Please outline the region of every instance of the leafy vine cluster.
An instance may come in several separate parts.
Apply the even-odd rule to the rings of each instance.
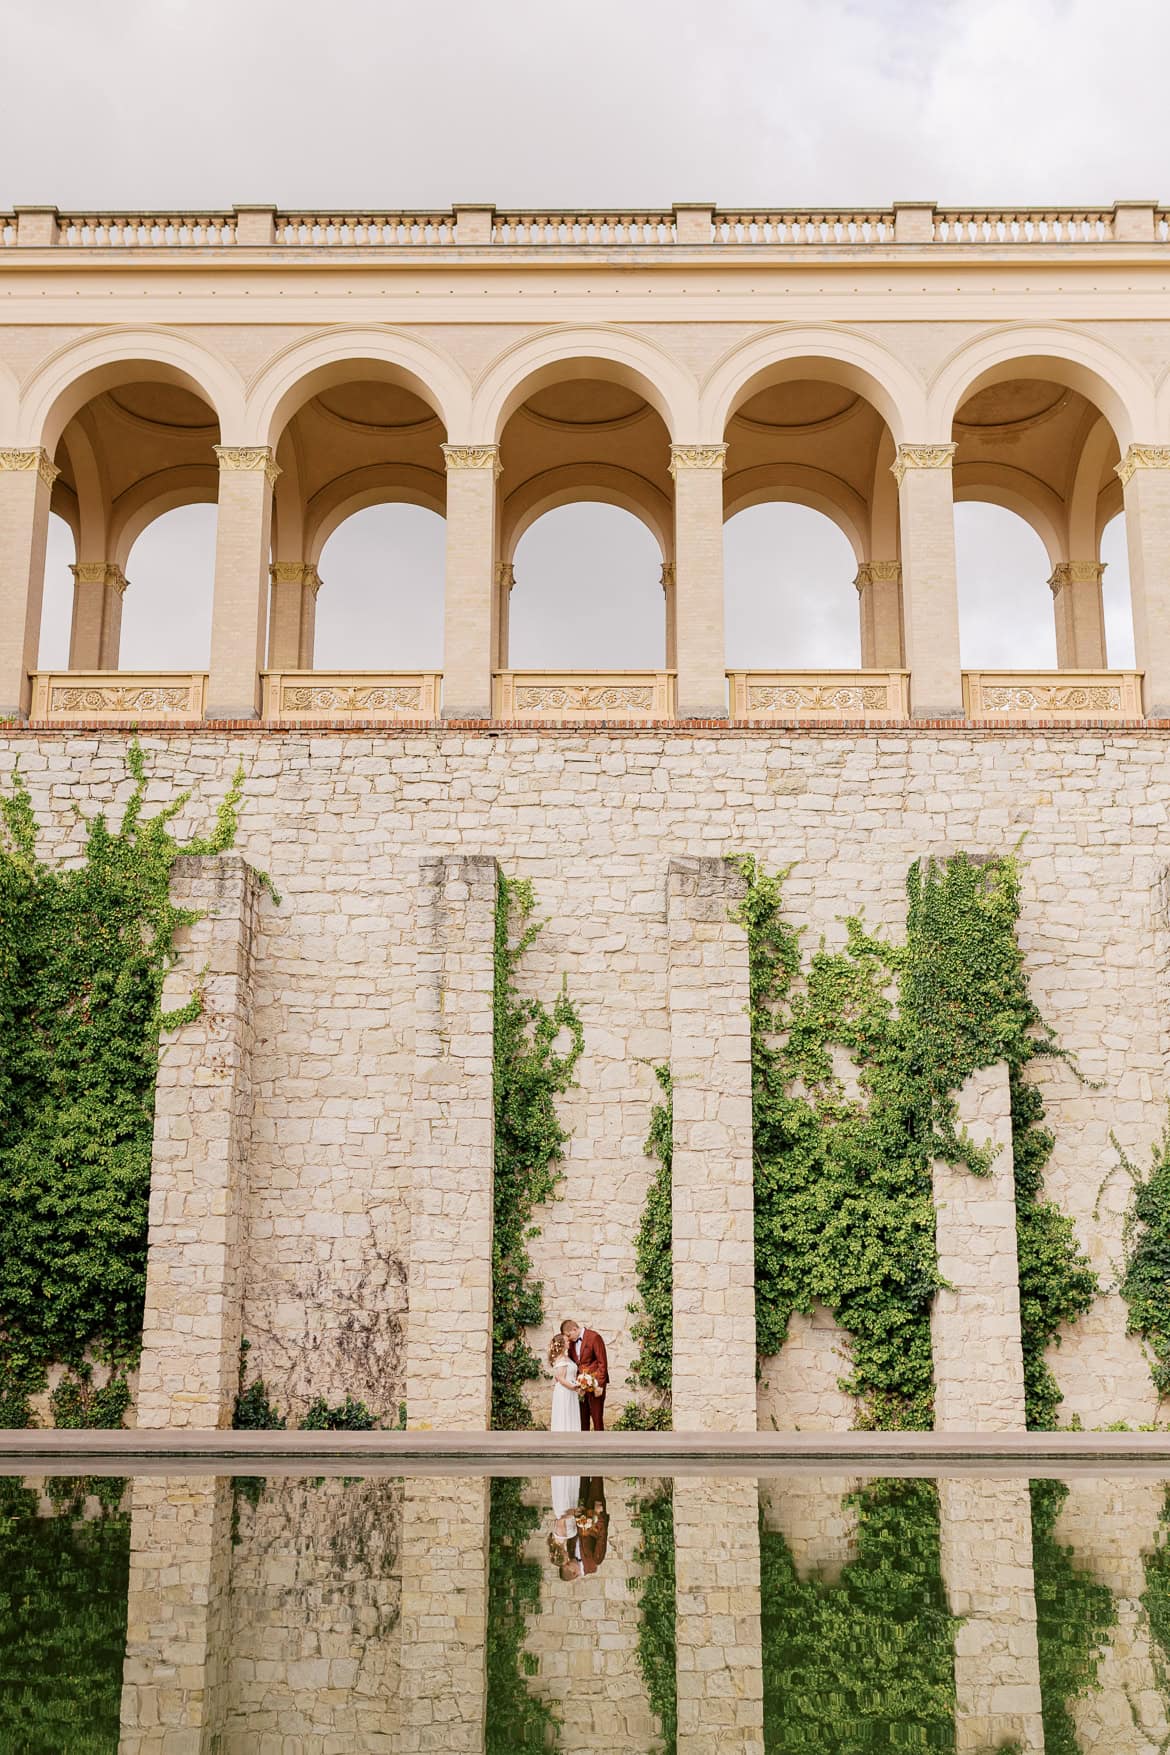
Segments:
[[[748,938],[752,1060],[757,1337],[762,1356],[780,1351],[793,1313],[825,1304],[852,1338],[852,1372],[843,1387],[860,1401],[859,1425],[871,1428],[930,1429],[933,1415],[930,1309],[939,1284],[931,1162],[940,1158],[982,1175],[990,1169],[991,1150],[977,1145],[960,1124],[956,1094],[973,1071],[1006,1061],[1010,1080],[1027,1423],[1040,1428],[1053,1426],[1061,1395],[1043,1355],[1061,1326],[1086,1311],[1098,1287],[1067,1218],[1043,1194],[1043,1169],[1052,1148],[1039,1093],[1024,1077],[1032,1060],[1061,1052],[1030,998],[1015,931],[1019,908],[1019,870],[1012,856],[978,861],[963,854],[918,862],[909,869],[906,941],[901,946],[867,932],[859,918],[848,919],[843,949],[818,948],[802,973],[799,930],[783,917],[783,874],[769,874],[750,856],[739,861],[748,886],[739,914]],[[839,1067],[838,1050],[848,1057],[856,1080],[852,1091]]]
[[[648,1390],[653,1398],[649,1403],[628,1402],[616,1423],[615,1430],[671,1430],[672,1341],[673,1333],[672,1205],[673,1107],[671,1072],[666,1064],[653,1068],[663,1098],[653,1106],[644,1152],[656,1162],[635,1241],[635,1263],[638,1300],[627,1308],[634,1317],[631,1332],[637,1348],[627,1380],[632,1387]]]
[[[524,1650],[529,1618],[540,1611],[541,1569],[539,1561],[525,1558],[524,1549],[540,1521],[540,1510],[523,1500],[524,1479],[496,1477],[490,1483],[489,1542],[485,1662],[486,1672],[485,1755],[546,1755],[557,1747],[559,1720],[551,1704],[529,1691],[526,1678],[536,1675],[537,1660]]]
[[[0,1426],[26,1426],[32,1418],[30,1398],[44,1387],[53,1363],[69,1368],[51,1403],[60,1425],[119,1424],[130,1397],[125,1377],[141,1350],[153,1118],[160,1035],[199,1015],[201,997],[166,1015],[161,1010],[162,988],[178,929],[196,917],[169,901],[170,870],[180,856],[219,854],[234,844],[244,773],[238,769],[209,834],[180,845],[170,826],[191,795],[184,793],[152,817],[143,814],[147,777],[143,751],[132,743],[126,761],[134,785],[116,829],[101,812],[86,823],[83,858],[76,867],[52,868],[40,860],[31,798],[18,773],[0,811],[0,1197]],[[95,1361],[107,1370],[107,1382],[95,1389],[91,1372]]]

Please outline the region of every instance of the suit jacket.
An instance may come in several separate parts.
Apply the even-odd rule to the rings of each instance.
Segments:
[[[603,1396],[608,1382],[608,1363],[605,1342],[599,1333],[586,1328],[579,1338],[577,1352],[577,1362],[579,1371],[589,1371],[597,1377],[601,1385],[601,1392]]]

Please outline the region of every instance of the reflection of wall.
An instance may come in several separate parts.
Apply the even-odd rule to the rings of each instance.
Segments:
[[[385,1747],[396,1755],[415,1755],[441,1749],[448,1755],[482,1755],[484,1744],[489,1482],[481,1478],[408,1478],[403,1503],[401,1659],[401,1728],[396,1740]]]
[[[654,1746],[655,1727],[638,1661],[639,1606],[629,1581],[637,1569],[632,1558],[639,1537],[632,1521],[632,1503],[638,1491],[619,1479],[606,1481],[606,1501],[609,1514],[608,1550],[595,1573],[569,1581],[561,1580],[549,1557],[547,1537],[553,1521],[548,1480],[533,1481],[524,1496],[527,1502],[541,1506],[542,1520],[524,1552],[526,1558],[540,1563],[542,1580],[539,1618],[529,1620],[526,1649],[537,1660],[538,1670],[529,1687],[553,1705],[563,1721],[557,1746],[561,1755],[643,1755]]]
[[[829,1585],[836,1583],[844,1566],[856,1556],[858,1514],[856,1506],[848,1503],[848,1496],[863,1484],[859,1477],[834,1474],[815,1475],[811,1474],[763,1477],[759,1485],[759,1500],[766,1527],[783,1534],[797,1572],[803,1579],[815,1574]]]
[[[678,1755],[764,1755],[758,1488],[754,1480],[728,1478],[707,1480],[681,1477],[674,1484],[674,1515],[677,1600],[676,1627],[678,1703]]]

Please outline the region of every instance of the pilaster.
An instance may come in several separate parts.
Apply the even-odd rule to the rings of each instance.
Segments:
[[[260,702],[260,675],[265,656],[273,486],[280,472],[271,448],[215,446],[220,469],[210,667],[206,714],[207,719],[245,720],[258,718]]]
[[[1103,670],[1107,664],[1102,592],[1103,564],[1090,561],[1067,561],[1056,564],[1048,582],[1053,596],[1058,666],[1063,669]]]
[[[283,561],[274,563],[269,567],[271,598],[268,645],[268,667],[273,670],[305,670],[313,668],[317,595],[322,583],[317,567],[313,563]]]
[[[725,649],[723,574],[723,481],[727,450],[726,444],[671,444],[670,472],[675,485],[675,640],[677,660],[677,710],[679,718],[724,718],[728,715]]]
[[[915,717],[947,717],[963,715],[953,507],[952,468],[955,444],[899,445],[892,469],[899,487],[903,616],[906,666],[910,669],[911,711]]]
[[[1123,486],[1137,668],[1144,671],[1143,697],[1145,713],[1152,717],[1170,717],[1170,445],[1131,445],[1116,472]]]
[[[676,1431],[753,1431],[757,1426],[751,1077],[747,941],[744,929],[730,915],[745,891],[744,880],[728,860],[690,858],[671,861],[668,874],[668,997],[673,1104],[673,1338],[672,1397]]]
[[[497,865],[492,857],[424,857],[419,875],[409,1296],[406,1392],[409,1428],[483,1432],[490,1425],[494,1144],[493,1052],[494,953]]]
[[[0,449],[0,718],[26,718],[31,704],[31,673],[37,668],[51,489],[59,472],[45,449]]]
[[[487,719],[491,716],[493,661],[498,650],[498,594],[495,580],[496,482],[501,470],[498,445],[443,445],[447,479],[443,718]]]
[[[677,1606],[676,1611],[677,1755],[764,1755],[758,1489],[755,1479],[680,1477],[674,1484],[674,1524]]]
[[[902,571],[900,562],[893,560],[879,560],[860,563],[854,582],[859,596],[861,663],[863,669],[904,669],[904,646],[902,628]]]
[[[163,1045],[156,1089],[144,1327],[137,1417],[139,1427],[230,1427],[237,1382],[247,1241],[246,1214],[248,1160],[251,1138],[252,973],[259,893],[258,876],[238,857],[180,857],[173,869],[170,894],[174,906],[199,915],[175,937],[179,956],[164,985],[163,1011],[180,1008],[195,992],[202,992],[202,1013]]]
[[[128,582],[120,567],[105,561],[90,561],[73,564],[74,591],[68,666],[74,671],[116,670],[119,665],[122,601]]]

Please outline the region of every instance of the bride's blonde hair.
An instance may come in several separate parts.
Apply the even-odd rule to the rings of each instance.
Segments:
[[[561,1333],[553,1335],[548,1352],[548,1363],[550,1367],[554,1365],[555,1361],[568,1350],[566,1339]]]

